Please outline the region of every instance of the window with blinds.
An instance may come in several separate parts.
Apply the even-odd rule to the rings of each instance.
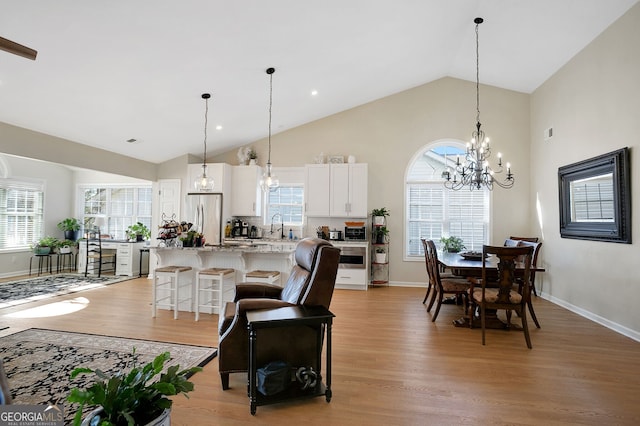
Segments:
[[[302,226],[303,222],[304,187],[300,185],[281,185],[275,190],[268,193],[266,213],[264,220],[264,224],[270,224],[273,215],[278,214],[282,215],[282,222],[291,226]]]
[[[430,144],[409,165],[405,184],[406,218],[405,259],[423,260],[424,256],[421,238],[432,239],[440,249],[440,238],[451,236],[460,237],[468,250],[482,250],[482,245],[488,242],[489,216],[489,191],[449,190],[443,186],[442,172],[446,170],[446,166],[455,156],[464,154],[464,145],[457,142]]]
[[[127,239],[126,232],[128,227],[137,222],[141,222],[151,229],[152,209],[152,191],[150,187],[81,187],[82,196],[80,197],[82,201],[83,221],[86,227],[87,224],[99,226],[102,234],[109,235],[116,239]]]
[[[44,236],[44,184],[40,183],[25,182],[11,179],[0,179],[0,250],[7,249],[25,249]]]

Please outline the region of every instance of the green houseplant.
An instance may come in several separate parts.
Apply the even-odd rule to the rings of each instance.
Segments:
[[[31,246],[32,249],[35,254],[47,254],[55,250],[59,245],[59,241],[56,237],[48,236],[43,237]]]
[[[376,226],[373,231],[375,239],[375,244],[385,244],[387,235],[389,234],[389,229],[385,226]]]
[[[384,225],[385,217],[389,216],[389,211],[385,208],[387,207],[383,207],[381,208],[376,208],[372,210],[371,214],[373,218],[374,222],[374,225]]]
[[[127,236],[130,240],[142,241],[150,238],[150,231],[148,227],[140,222],[138,222],[129,226],[125,232]]]
[[[167,396],[182,394],[188,398],[188,392],[193,391],[195,385],[187,379],[194,373],[202,371],[202,367],[192,367],[181,371],[179,365],[168,367],[166,373],[161,373],[164,367],[165,362],[170,359],[170,352],[165,352],[160,354],[151,362],[141,367],[136,366],[134,349],[134,364],[129,372],[120,371],[110,376],[99,370],[94,370],[86,368],[75,368],[70,375],[72,379],[80,374],[93,373],[98,379],[87,389],[73,388],[66,401],[81,404],[74,418],[74,425],[81,425],[83,409],[86,405],[98,406],[85,420],[86,424],[96,424],[102,426],[137,425],[145,425],[164,414],[167,415],[173,403]],[[159,374],[158,380],[151,380]]]
[[[73,241],[77,240],[77,231],[79,231],[81,227],[79,220],[75,218],[67,218],[60,221],[57,225],[58,229],[64,232],[64,236],[65,240],[73,240]]]
[[[451,253],[457,253],[466,248],[463,243],[463,241],[460,237],[451,236],[449,237],[441,237],[440,241],[444,250]]]

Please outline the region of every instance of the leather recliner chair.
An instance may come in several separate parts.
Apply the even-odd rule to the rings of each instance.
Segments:
[[[324,240],[315,238],[305,238],[297,244],[295,252],[295,263],[284,289],[276,285],[257,283],[237,283],[234,302],[228,302],[220,319],[218,352],[219,368],[223,390],[229,389],[229,373],[248,372],[248,336],[246,311],[261,309],[272,309],[296,305],[329,307],[334,289],[339,261],[340,250]],[[257,359],[258,366],[277,360],[288,362],[294,366],[309,366],[319,371],[316,349],[318,330],[308,326],[295,326],[283,328],[261,330]]]

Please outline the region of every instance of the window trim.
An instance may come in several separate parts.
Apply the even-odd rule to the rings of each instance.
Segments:
[[[305,206],[304,199],[305,187],[303,183],[296,183],[292,182],[290,183],[281,183],[278,189],[284,187],[301,188],[302,190],[303,201],[301,205],[302,210],[301,215],[301,223],[284,222],[284,226],[295,227],[303,227],[305,223]],[[269,194],[265,194],[263,198],[263,225],[267,226],[271,226],[271,217],[269,213]]]
[[[38,237],[34,232],[34,242],[38,240],[46,235],[46,207],[47,203],[46,182],[45,180],[40,179],[17,177],[2,177],[2,188],[8,188],[33,191],[42,193],[42,208],[41,229],[41,233]],[[0,253],[23,252],[31,250],[30,243],[24,246],[8,247],[0,247]],[[2,172],[3,176],[9,174],[8,166],[3,161],[1,173]]]
[[[426,144],[419,148],[409,160],[405,168],[403,184],[403,214],[402,251],[403,261],[410,262],[424,262],[424,256],[409,256],[407,250],[409,234],[408,228],[410,211],[408,203],[409,201],[408,180],[409,172],[416,161],[428,151],[441,146],[456,146],[462,149],[466,149],[466,141],[450,138],[446,138],[433,141]],[[488,191],[487,195],[488,211],[487,236],[489,240],[492,234],[493,223],[492,222],[492,216],[493,196],[492,191]],[[420,183],[426,183],[439,182],[439,180],[433,181],[417,181],[411,182],[411,184]],[[443,187],[444,189],[444,182],[442,182]]]

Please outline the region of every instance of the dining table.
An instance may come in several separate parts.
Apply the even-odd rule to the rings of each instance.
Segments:
[[[478,278],[482,276],[483,263],[482,252],[472,252],[454,253],[443,251],[438,251],[438,262],[443,270],[449,270],[452,274],[469,278]],[[513,324],[507,324],[499,318],[495,310],[487,310],[486,315],[486,328],[500,329],[519,328]],[[470,312],[469,315],[452,321],[456,327],[470,327],[469,321],[473,327],[480,325],[480,317],[475,312]],[[498,258],[489,254],[486,259],[486,268],[497,276],[498,262]],[[523,262],[516,262],[516,274],[520,273],[524,273],[525,266]],[[530,272],[545,272],[545,268],[531,265]]]

